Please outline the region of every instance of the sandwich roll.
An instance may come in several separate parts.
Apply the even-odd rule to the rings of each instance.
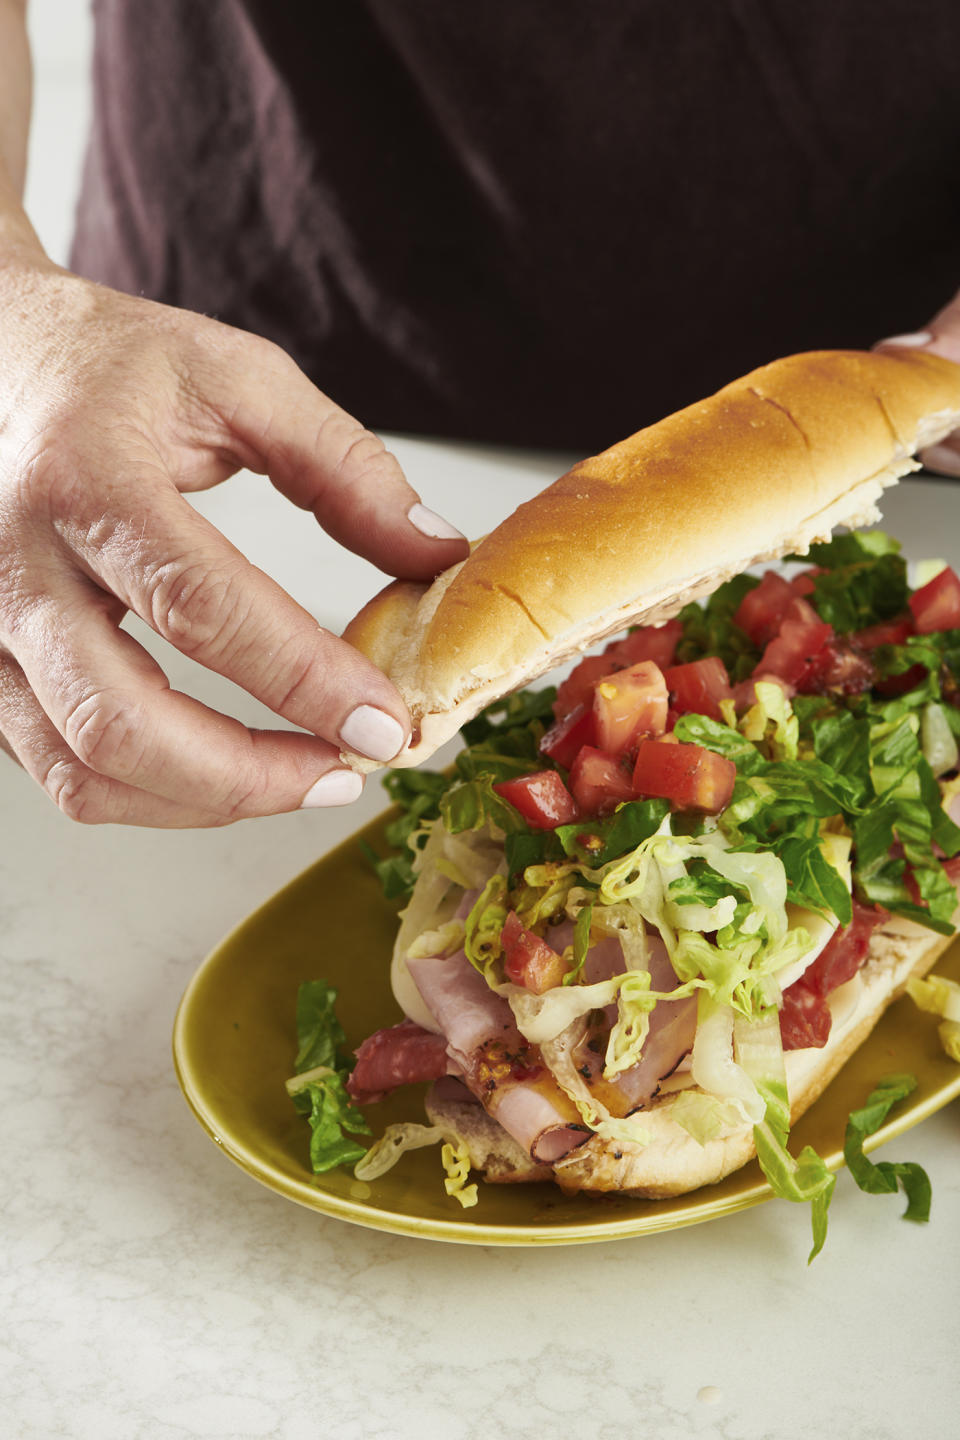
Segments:
[[[876,522],[881,491],[918,466],[913,455],[960,426],[960,367],[927,352],[905,350],[885,353],[817,352],[789,357],[762,367],[697,403],[582,462],[516,511],[475,547],[468,559],[427,586],[399,580],[386,588],[349,624],[344,636],[396,682],[414,718],[413,740],[395,765],[420,764],[483,707],[628,625],[661,623],[729,577],[765,559],[804,551],[839,525],[854,527]],[[346,752],[343,759],[359,770],[377,768],[365,758]]]
[[[431,586],[396,583],[371,602],[346,632],[401,688],[417,727],[403,765],[418,763],[483,709],[450,773],[392,777],[391,794],[406,810],[389,833],[402,852],[377,863],[390,895],[405,895],[390,975],[403,1020],[364,1039],[345,1085],[356,1105],[371,1104],[398,1086],[426,1082],[430,1136],[410,1121],[390,1128],[357,1169],[376,1177],[408,1147],[444,1139],[447,1193],[467,1204],[463,1181],[471,1166],[496,1183],[553,1180],[564,1191],[666,1198],[717,1182],[756,1155],[776,1195],[811,1202],[816,1253],[834,1180],[822,1156],[788,1150],[789,1132],[912,979],[922,978],[951,941],[960,917],[960,575],[940,561],[913,589],[897,540],[870,530],[883,489],[918,467],[912,455],[960,426],[960,367],[924,352],[803,354],[769,365],[578,466],[512,515]],[[581,659],[560,686],[495,705],[528,681],[615,634],[600,654]],[[809,553],[809,564],[747,575],[758,560]]]

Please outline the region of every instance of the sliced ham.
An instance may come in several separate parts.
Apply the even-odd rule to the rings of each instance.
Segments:
[[[575,1109],[543,1063],[539,1050],[521,1037],[507,1001],[490,989],[462,950],[449,957],[409,960],[409,969],[423,999],[447,1038],[447,1055],[453,1067],[486,1110],[534,1159],[557,1159],[588,1138]]]
[[[392,1027],[379,1030],[367,1038],[355,1053],[357,1062],[346,1083],[347,1092],[360,1104],[372,1103],[400,1085],[432,1081],[446,1074],[449,1069],[445,1037],[424,1029],[409,1018]]]
[[[494,1039],[502,1040],[508,1045],[521,1043],[508,1003],[488,987],[483,975],[473,967],[462,950],[445,958],[434,957],[408,960],[408,969],[419,992],[451,1047],[460,1052],[468,1054]]]
[[[608,1005],[594,1024],[585,1027],[574,1049],[575,1064],[589,1087],[614,1115],[625,1116],[648,1103],[656,1093],[661,1080],[671,1073],[692,1047],[696,1026],[697,1003],[695,997],[686,997],[680,1000],[659,1002],[650,1014],[649,1027],[639,1063],[608,1081],[602,1075],[609,1031],[617,1020],[617,1004]],[[592,983],[622,972],[625,967],[621,947],[616,937],[606,937],[589,951],[584,967],[586,983]],[[652,990],[666,994],[677,988],[678,982],[663,941],[658,935],[649,935],[647,958]]]

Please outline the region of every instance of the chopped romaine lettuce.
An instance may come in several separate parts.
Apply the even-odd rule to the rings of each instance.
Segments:
[[[345,1134],[370,1134],[370,1128],[363,1114],[353,1103],[345,1088],[345,1081],[352,1063],[342,1050],[346,1037],[333,1009],[338,992],[323,979],[301,984],[298,994],[296,1018],[298,1042],[294,1076],[286,1084],[296,1110],[308,1117],[311,1130],[310,1155],[312,1169],[318,1174],[351,1162],[365,1154],[364,1148]]]
[[[931,1186],[926,1172],[915,1162],[881,1162],[877,1165],[868,1159],[863,1150],[864,1140],[876,1133],[886,1119],[891,1108],[915,1089],[917,1082],[914,1076],[907,1074],[894,1074],[884,1078],[869,1096],[864,1107],[851,1113],[847,1124],[844,1145],[844,1158],[850,1173],[861,1190],[873,1194],[896,1193],[898,1185],[902,1187],[908,1203],[902,1218],[925,1223],[929,1218],[931,1199]]]

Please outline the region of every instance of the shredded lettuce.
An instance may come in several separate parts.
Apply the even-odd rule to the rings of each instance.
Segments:
[[[845,635],[894,618],[906,608],[908,595],[906,563],[892,547],[886,553],[863,555],[814,576],[811,600],[820,618],[832,625],[837,634]],[[855,538],[847,535],[842,540]]]
[[[444,1185],[447,1194],[458,1201],[463,1208],[470,1208],[478,1203],[478,1189],[476,1183],[468,1184],[470,1165],[469,1149],[453,1128],[441,1124],[428,1126],[410,1122],[389,1125],[381,1138],[365,1152],[354,1167],[354,1178],[365,1182],[377,1179],[390,1170],[406,1152],[441,1143],[441,1162],[446,1173]]]
[[[783,863],[772,852],[735,851],[719,831],[694,838],[658,833],[601,874],[600,899],[614,903],[628,901],[661,934],[678,978],[706,990],[714,999],[752,1017],[768,1007],[777,996],[768,979],[812,947],[811,936],[800,927],[789,929],[786,909],[787,881]],[[733,912],[725,897],[733,898]],[[725,922],[717,929],[719,914]]]
[[[649,1031],[649,1017],[659,998],[655,993],[651,993],[651,977],[649,971],[633,971],[625,974],[619,989],[618,1000],[618,1017],[611,1029],[605,1054],[603,1077],[608,1080],[630,1069],[640,1061],[645,1040]]]
[[[908,1074],[893,1074],[882,1079],[868,1098],[864,1107],[851,1113],[847,1124],[844,1145],[844,1159],[853,1178],[860,1189],[873,1194],[897,1193],[898,1185],[902,1187],[908,1203],[902,1218],[923,1223],[929,1219],[931,1200],[931,1186],[927,1173],[916,1162],[882,1162],[875,1164],[866,1157],[863,1150],[864,1140],[875,1133],[885,1121],[891,1108],[916,1088],[916,1078]]]
[[[310,1153],[311,1167],[315,1173],[322,1173],[357,1160],[366,1153],[363,1146],[352,1140],[345,1133],[370,1135],[370,1127],[362,1113],[353,1103],[346,1091],[342,1076],[332,1070],[328,1075],[311,1082],[293,1095],[294,1104],[306,1097],[309,1102],[308,1118],[311,1130]]]
[[[923,708],[921,720],[921,739],[923,754],[934,775],[939,776],[955,770],[960,759],[960,749],[951,726],[949,712],[941,702],[930,702]]]
[[[743,1125],[743,1114],[739,1103],[733,1100],[723,1100],[696,1090],[688,1089],[679,1092],[670,1102],[669,1118],[679,1125],[701,1145],[729,1133]]]
[[[371,1134],[369,1125],[346,1091],[344,1083],[353,1062],[342,1050],[346,1037],[333,1009],[338,992],[323,979],[301,984],[298,992],[296,1016],[298,1043],[294,1077],[287,1081],[286,1087],[296,1109],[308,1118],[311,1130],[310,1153],[311,1167],[315,1173],[323,1173],[356,1160],[366,1153],[363,1146],[347,1138],[347,1134]]]
[[[465,937],[465,926],[462,920],[454,918],[435,929],[423,931],[409,946],[406,951],[406,959],[413,959],[433,957],[446,957],[458,951],[463,945]]]
[[[782,685],[771,682],[757,681],[754,686],[757,702],[744,713],[737,727],[742,735],[754,744],[760,745],[771,760],[796,760],[798,753],[799,723]]]
[[[808,1257],[809,1264],[822,1250],[827,1235],[827,1215],[836,1180],[822,1159],[811,1146],[806,1146],[795,1159],[787,1150],[785,1133],[765,1119],[754,1128],[754,1136],[759,1162],[774,1194],[796,1203],[810,1203],[813,1245]]]
[[[582,973],[589,949],[591,937],[591,924],[594,906],[592,901],[580,909],[576,917],[570,967],[564,978],[565,985],[574,983]]]
[[[716,1000],[704,989],[699,996],[696,1034],[692,1054],[692,1073],[695,1083],[705,1092],[725,1102],[739,1112],[742,1123],[757,1124],[764,1116],[765,1105],[755,1085],[743,1067],[735,1061],[733,1047],[734,1013],[731,1007]]]
[[[507,915],[507,883],[505,877],[497,873],[489,880],[475,902],[465,922],[464,949],[469,962],[487,978],[491,969],[502,953],[501,934]]]
[[[945,977],[930,975],[922,979],[914,977],[907,981],[907,992],[921,1010],[943,1017],[938,1032],[945,1051],[950,1058],[960,1063],[960,984]]]

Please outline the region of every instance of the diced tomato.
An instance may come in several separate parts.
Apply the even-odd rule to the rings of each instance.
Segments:
[[[582,702],[547,730],[539,743],[539,751],[568,769],[582,746],[594,744],[595,738],[595,723],[592,707]]]
[[[633,791],[640,796],[666,798],[675,809],[717,813],[728,805],[732,796],[736,772],[733,762],[726,758],[695,744],[671,743],[659,740],[642,740],[639,745],[633,775]]]
[[[577,807],[573,797],[556,770],[547,770],[494,784],[494,790],[518,810],[526,822],[535,829],[551,829],[578,819]]]
[[[832,1023],[832,1017],[825,999],[804,986],[802,977],[785,991],[779,1017],[781,1038],[784,1051],[808,1048],[823,1048],[828,1040]]]
[[[909,605],[912,612],[917,633],[922,634],[960,627],[960,578],[949,565],[925,585],[916,590],[909,598]]]
[[[567,678],[560,684],[553,705],[554,716],[561,720],[580,704],[587,705],[591,704],[594,685],[612,670],[617,668],[615,664],[611,664],[610,657],[602,655],[593,655],[581,660]]]
[[[866,906],[853,898],[852,902],[853,916],[850,924],[837,930],[822,951],[802,975],[803,985],[815,994],[825,997],[854,976],[866,959],[873,930],[890,916],[882,907]]]
[[[683,632],[682,622],[678,619],[672,619],[660,626],[641,626],[630,632],[626,637],[607,646],[604,653],[627,665],[646,660],[654,661],[662,670],[672,664],[678,644]]]
[[[827,641],[812,660],[800,687],[806,693],[814,693],[829,690],[838,690],[845,694],[858,694],[871,687],[876,679],[876,669],[869,656],[857,650],[848,641],[834,638]]]
[[[823,567],[811,566],[794,575],[790,582],[790,587],[794,595],[803,598],[808,598],[815,590],[814,580],[816,576],[825,573]]]
[[[652,661],[644,661],[603,677],[594,689],[593,706],[598,747],[609,754],[620,755],[639,734],[663,734],[667,723],[668,692],[662,671]]]
[[[524,927],[515,912],[511,910],[507,915],[501,935],[504,953],[504,970],[508,980],[537,994],[560,985],[567,970],[561,956],[540,937]]]
[[[884,698],[894,698],[908,692],[922,683],[928,674],[926,667],[919,663],[898,674],[893,674],[876,681],[874,687],[878,694]]]
[[[901,618],[882,622],[855,633],[849,637],[854,646],[862,650],[871,650],[885,644],[903,644],[910,635],[914,633],[914,629],[912,617],[906,616]]]
[[[755,645],[761,646],[767,644],[777,633],[784,616],[794,596],[790,583],[781,575],[771,569],[764,573],[759,585],[746,594],[733,616],[734,623],[746,632]]]
[[[960,855],[942,862],[943,869],[950,881],[956,886],[960,886]]]
[[[570,773],[570,787],[576,802],[583,814],[593,816],[607,813],[615,808],[617,804],[634,798],[630,775],[616,758],[590,746],[583,746],[573,762]]]
[[[680,713],[704,714],[718,721],[723,719],[719,701],[733,698],[733,694],[725,664],[717,657],[709,657],[696,661],[667,669],[664,676],[670,696],[671,707]]]
[[[790,602],[777,635],[767,646],[754,673],[770,672],[780,676],[799,689],[815,670],[819,653],[826,642],[833,637],[832,627],[819,619],[811,606],[804,599],[793,597]]]

